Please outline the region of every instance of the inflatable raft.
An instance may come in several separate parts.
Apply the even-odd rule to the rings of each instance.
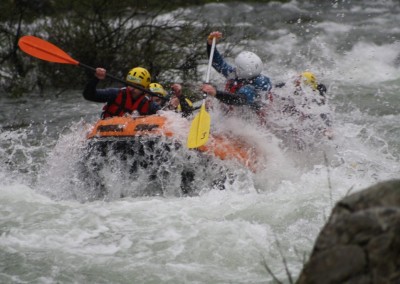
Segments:
[[[153,141],[158,138],[164,137],[173,139],[176,136],[172,129],[168,126],[167,117],[160,115],[151,115],[149,116],[142,116],[134,117],[130,116],[122,117],[115,117],[99,120],[94,126],[87,137],[92,142],[97,143],[113,141],[114,143],[120,141],[136,141],[140,140]],[[222,160],[236,160],[253,172],[257,171],[257,152],[255,148],[241,140],[237,138],[231,137],[224,135],[215,135],[211,134],[209,140],[205,145],[198,148],[196,150],[208,155],[211,155]]]

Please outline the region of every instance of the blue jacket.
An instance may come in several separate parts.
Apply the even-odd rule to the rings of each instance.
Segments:
[[[254,78],[248,79],[241,79],[237,78],[235,72],[235,68],[227,63],[217,49],[215,49],[212,64],[215,70],[221,74],[228,79],[226,88],[224,92],[218,90],[216,97],[222,101],[228,104],[235,105],[242,105],[246,104],[250,105],[254,104],[256,100],[260,95],[261,92],[267,92],[271,90],[272,84],[269,78],[261,74]],[[210,55],[211,45],[207,44],[207,49],[208,55]],[[237,85],[237,88],[233,87]],[[227,97],[231,95],[231,98]]]

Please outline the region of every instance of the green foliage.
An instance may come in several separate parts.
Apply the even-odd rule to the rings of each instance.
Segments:
[[[3,0],[0,4],[0,11],[8,11],[0,15],[0,83],[2,90],[12,95],[20,95],[25,92],[43,91],[52,87],[61,91],[68,89],[82,89],[89,76],[94,76],[90,72],[74,66],[44,62],[29,56],[20,51],[17,44],[20,37],[29,34],[48,40],[68,53],[75,59],[89,66],[106,68],[110,74],[123,79],[130,69],[137,66],[145,67],[151,72],[153,82],[163,83],[178,80],[182,82],[200,80],[197,70],[198,64],[206,62],[205,37],[212,29],[204,22],[197,22],[202,18],[195,15],[187,16],[182,9],[173,9],[180,6],[200,5],[211,1],[186,1],[176,0],[166,1],[148,0],[144,1],[124,0],[115,1],[103,0]],[[229,24],[223,27],[224,35],[229,35]]]
[[[14,1],[7,2],[13,10],[13,15],[1,23],[0,37],[5,39],[0,43],[1,59],[4,64],[1,68],[0,77],[4,91],[20,95],[23,90],[30,91],[34,90],[41,91],[50,88],[63,89],[72,88],[81,89],[87,80],[84,70],[76,67],[44,62],[28,56],[19,50],[17,44],[18,40],[22,35],[31,34],[47,40],[67,52],[75,59],[87,65],[95,67],[105,67],[110,74],[123,78],[130,69],[136,66],[142,66],[149,69],[154,81],[173,81],[175,76],[184,80],[197,77],[197,61],[205,57],[204,41],[206,25],[200,29],[193,27],[193,19],[187,19],[179,12],[174,12],[174,17],[162,17],[165,10],[160,5],[159,10],[150,9],[144,11],[138,1],[120,1],[114,2],[103,0],[60,0],[52,3],[48,10],[53,12],[52,17],[43,17],[36,14],[36,18],[20,11],[33,7],[23,6],[17,7]],[[21,88],[20,83],[25,81],[25,87]],[[88,77],[94,75],[87,72]]]

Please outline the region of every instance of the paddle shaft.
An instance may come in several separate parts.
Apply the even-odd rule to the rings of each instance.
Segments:
[[[106,77],[107,77],[115,81],[119,82],[123,84],[130,85],[132,85],[127,82],[121,79],[109,74],[106,71]],[[79,66],[92,71],[95,72],[96,72],[96,68],[89,66],[80,62],[79,61],[78,66]],[[143,89],[142,88],[135,85],[134,86],[141,90]],[[146,91],[147,90],[142,90],[144,91]]]
[[[121,79],[109,74],[106,71],[106,77],[107,77],[122,84],[130,86],[140,90],[153,96],[156,96],[162,99],[166,100],[166,98],[156,93],[151,92],[151,91],[144,88],[140,86],[133,84]],[[78,65],[79,66],[86,69],[96,72],[96,68],[90,66],[79,62]]]
[[[187,144],[188,148],[197,148],[207,143],[209,135],[211,122],[209,113],[206,111],[205,104],[205,100],[208,94],[204,93],[203,96],[203,100],[200,108],[200,112],[196,115],[192,122],[188,136],[188,140]],[[211,68],[216,42],[216,38],[214,37],[212,42],[212,46],[209,59],[206,76],[206,83],[210,82],[209,81]]]
[[[96,69],[92,67],[82,63],[78,61],[73,58],[60,48],[49,42],[34,36],[28,36],[24,36],[19,39],[18,44],[21,49],[28,54],[32,56],[49,62],[67,64],[76,65],[92,71],[96,73]],[[164,100],[167,99],[160,95],[142,87],[120,79],[107,73],[106,72],[106,77],[121,83],[125,85],[131,86],[142,91],[151,95],[152,96],[156,96]]]
[[[209,83],[210,73],[213,59],[216,43],[216,37],[213,37],[212,41],[212,45],[211,48],[209,61],[207,70],[206,79],[206,83]]]
[[[216,43],[216,37],[213,37],[212,42],[210,54],[209,60],[207,68],[206,79],[205,83],[209,83],[211,68],[214,54]],[[207,96],[207,93],[203,93],[203,102],[205,105],[205,100]]]

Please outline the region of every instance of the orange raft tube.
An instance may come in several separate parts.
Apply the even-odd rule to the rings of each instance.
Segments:
[[[87,138],[92,139],[127,137],[135,137],[139,136],[144,137],[160,137],[158,136],[174,137],[174,133],[167,126],[167,118],[159,115],[152,115],[148,116],[143,116],[133,117],[129,116],[123,117],[113,117],[101,120],[98,121],[88,135]],[[258,168],[257,161],[257,152],[255,148],[236,138],[233,138],[222,135],[211,135],[206,145],[199,147],[197,150],[205,153],[214,155],[222,160],[236,160],[254,172],[256,172]]]

